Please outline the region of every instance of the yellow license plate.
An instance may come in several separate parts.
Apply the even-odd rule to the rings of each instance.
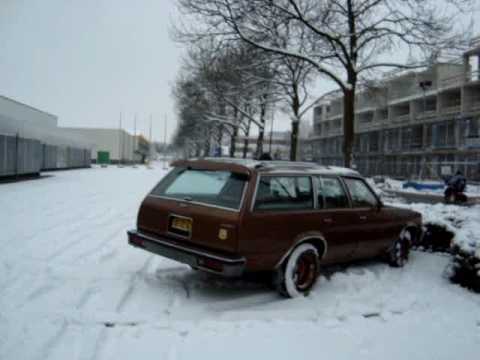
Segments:
[[[192,223],[191,219],[180,218],[174,217],[172,220],[171,227],[175,229],[190,233],[192,228]]]

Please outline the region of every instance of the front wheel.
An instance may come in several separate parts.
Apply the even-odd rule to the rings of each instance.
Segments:
[[[318,251],[312,244],[307,243],[297,246],[287,259],[285,263],[281,265],[279,269],[276,270],[274,283],[280,294],[287,297],[293,298],[302,295],[306,296],[314,285],[317,279],[319,271],[319,256]]]

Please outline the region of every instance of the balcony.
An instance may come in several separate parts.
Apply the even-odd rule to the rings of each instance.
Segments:
[[[393,122],[397,123],[408,122],[409,122],[411,118],[411,114],[405,114],[396,116],[393,118]]]
[[[461,111],[461,105],[450,105],[452,106],[447,106],[442,108],[441,111],[444,114],[460,113]]]
[[[460,87],[465,81],[465,76],[462,72],[462,74],[458,74],[444,78],[440,80],[440,87],[443,88]]]
[[[415,117],[417,118],[415,119],[422,119],[435,117],[437,115],[437,111],[435,110],[428,110],[426,111],[417,113]]]
[[[480,93],[478,94],[476,94],[471,97],[466,99],[465,110],[468,111],[475,111],[480,110]]]
[[[471,71],[471,72],[467,74],[466,78],[466,82],[478,82],[480,79],[480,70],[474,70],[476,71]]]
[[[466,140],[465,144],[467,148],[480,148],[480,137],[467,137]]]

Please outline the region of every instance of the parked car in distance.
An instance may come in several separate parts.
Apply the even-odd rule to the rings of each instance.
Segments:
[[[385,206],[366,181],[355,171],[346,168],[322,166],[311,163],[225,159],[178,160],[172,164],[173,168],[144,199],[139,210],[136,229],[128,232],[129,244],[148,251],[189,265],[193,268],[229,277],[236,277],[255,272],[272,272],[274,285],[281,294],[290,297],[308,294],[319,274],[321,266],[384,256],[392,266],[401,267],[407,261],[412,241],[421,236],[421,214],[409,210]]]

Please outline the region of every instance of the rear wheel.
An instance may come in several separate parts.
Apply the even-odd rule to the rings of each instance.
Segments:
[[[318,250],[312,244],[306,243],[296,247],[284,263],[275,273],[275,281],[276,289],[284,296],[292,298],[302,295],[306,296],[312,288],[317,279],[319,271],[319,257]]]
[[[408,230],[404,230],[399,237],[393,244],[389,251],[388,256],[389,264],[394,267],[403,267],[406,263],[408,261],[411,244],[412,238],[411,232]]]

